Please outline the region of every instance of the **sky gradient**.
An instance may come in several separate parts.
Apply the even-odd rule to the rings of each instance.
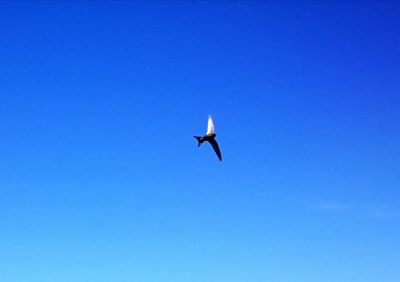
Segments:
[[[0,2],[0,280],[4,282],[121,281],[159,282],[163,281],[220,282],[397,282],[400,276],[400,6],[398,2],[149,2]],[[219,162],[208,143],[199,148],[193,135],[205,134],[208,113],[212,115],[223,161]]]

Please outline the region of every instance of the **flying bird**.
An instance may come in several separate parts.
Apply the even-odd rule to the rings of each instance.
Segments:
[[[215,139],[216,135],[214,132],[214,124],[212,119],[210,115],[208,117],[208,122],[207,131],[205,135],[203,136],[194,136],[194,137],[198,142],[198,146],[199,148],[204,141],[208,141],[211,145],[220,161],[222,161],[222,158],[220,150],[218,144]]]

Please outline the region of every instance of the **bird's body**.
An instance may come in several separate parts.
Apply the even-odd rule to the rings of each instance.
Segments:
[[[198,147],[200,147],[202,143],[206,141],[210,143],[218,157],[221,162],[222,160],[222,158],[220,150],[218,144],[215,139],[216,135],[214,132],[214,125],[211,116],[208,117],[208,122],[207,131],[205,135],[201,136],[194,136],[198,142]]]

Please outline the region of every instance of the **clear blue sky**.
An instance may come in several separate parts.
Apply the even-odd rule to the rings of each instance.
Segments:
[[[398,282],[400,274],[400,4],[396,2],[247,2],[126,2],[0,2],[0,278],[1,282],[93,281],[184,282]],[[205,133],[208,113],[213,116],[223,159],[220,163],[208,143],[199,148],[193,136]]]

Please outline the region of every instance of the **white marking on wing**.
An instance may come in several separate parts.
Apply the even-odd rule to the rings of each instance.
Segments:
[[[207,133],[205,134],[209,135],[214,133],[214,124],[210,115],[208,116],[208,120]]]

